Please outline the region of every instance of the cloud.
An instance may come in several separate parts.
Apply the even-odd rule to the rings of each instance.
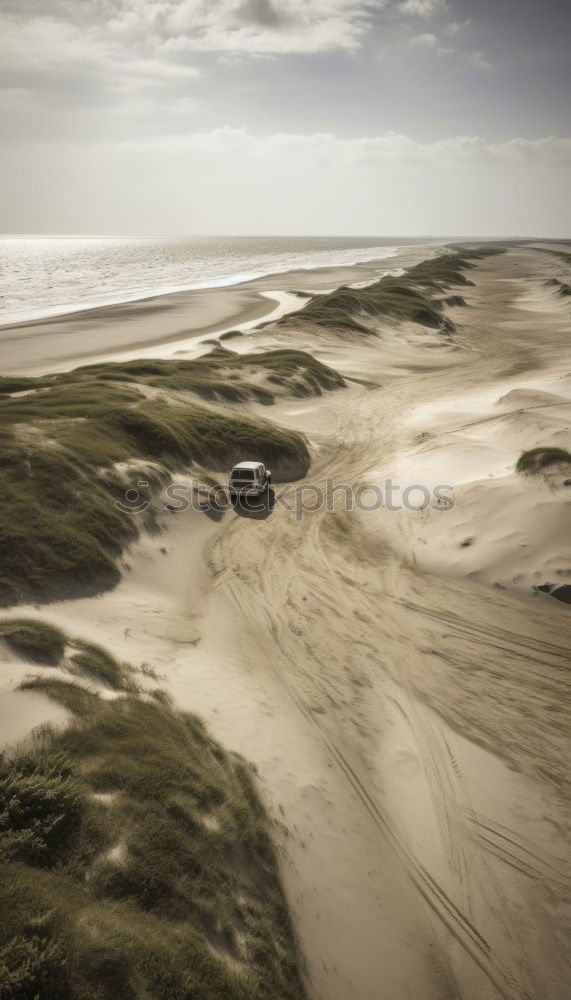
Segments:
[[[479,69],[485,70],[489,70],[492,68],[491,64],[483,52],[479,51],[475,51],[468,56],[469,62],[475,67]]]
[[[571,164],[571,137],[550,136],[537,139],[513,138],[497,143],[490,143],[481,137],[472,135],[455,136],[428,142],[421,142],[409,136],[390,131],[377,136],[351,138],[339,137],[332,133],[271,133],[264,136],[255,135],[246,129],[236,129],[227,126],[204,132],[181,133],[150,140],[126,140],[121,146],[139,150],[191,151],[209,156],[236,157],[262,161],[284,158],[299,164],[309,161],[322,165],[348,164],[397,163],[512,161],[541,161],[554,164]]]
[[[436,46],[438,41],[437,36],[431,33],[424,33],[424,34],[414,37],[410,40],[409,44],[411,47],[428,49]]]
[[[139,89],[138,101],[147,101],[152,90],[158,99],[167,86],[174,100],[186,93],[185,89],[199,73],[191,54],[209,52],[230,56],[270,57],[282,54],[357,50],[386,0],[74,0],[24,0],[23,4],[5,0],[4,13],[0,15],[0,84],[37,92],[43,105],[53,93],[61,105],[77,104],[81,96],[100,94],[101,103]]]
[[[276,28],[285,27],[292,22],[286,10],[280,10],[269,0],[246,0],[237,7],[236,14],[237,19],[249,23],[265,28]]]
[[[540,139],[513,138],[493,144],[478,136],[460,135],[425,143],[398,133],[348,138],[329,133],[277,133],[258,135],[247,130],[227,127],[206,131],[179,132],[170,136],[104,141],[35,143],[32,148],[9,147],[3,156],[0,207],[6,231],[145,234],[234,233],[393,233],[408,234],[429,233],[505,235],[527,233],[564,236],[571,225],[571,211],[566,196],[571,155],[571,138],[547,137]]]
[[[452,22],[445,27],[444,32],[447,36],[453,37],[459,34],[460,32],[471,24],[471,22],[469,19],[460,23],[458,22]]]
[[[127,89],[153,87],[176,83],[184,84],[199,75],[196,67],[159,58],[141,48],[125,46],[118,38],[108,37],[95,26],[86,27],[53,17],[39,16],[25,19],[0,15],[0,66],[10,88],[22,80],[28,89],[39,91],[43,94],[54,92],[62,96],[70,86],[69,98],[73,101],[81,85],[91,92],[98,89],[110,93]]]
[[[386,4],[384,0],[273,0],[183,0],[124,0],[108,22],[110,30],[119,35],[146,36],[152,34],[158,39],[160,50],[167,53],[193,51],[262,54],[309,53],[326,51],[359,49],[364,36],[374,23],[374,14]]]
[[[114,53],[114,46],[97,37],[93,31],[83,31],[71,23],[48,16],[39,16],[23,20],[3,15],[0,19],[0,50],[3,68],[15,71],[50,69],[65,67],[89,67],[112,60]]]
[[[446,0],[403,0],[398,6],[403,13],[419,16],[423,18],[428,19],[445,9],[447,5]]]

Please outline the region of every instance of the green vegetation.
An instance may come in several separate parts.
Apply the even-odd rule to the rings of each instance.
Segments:
[[[344,384],[340,375],[301,352],[281,351],[242,356],[220,349],[197,361],[139,361],[93,366],[72,372],[30,380],[35,390],[0,397],[0,467],[4,498],[0,514],[0,604],[7,605],[35,599],[45,600],[98,592],[116,584],[120,576],[115,562],[125,545],[135,538],[146,521],[116,506],[132,484],[144,479],[150,492],[165,484],[176,470],[200,467],[219,471],[253,455],[271,466],[277,481],[299,478],[309,469],[309,454],[303,436],[261,419],[244,417],[200,406],[190,394],[236,402],[253,398],[273,402],[274,392],[260,382],[278,374],[281,392],[293,395],[315,393]],[[0,380],[0,388],[13,387],[13,380]]]
[[[222,341],[235,338],[244,336],[241,330],[232,330],[226,332],[219,335],[219,340]]]
[[[363,334],[375,335],[375,321],[383,317],[390,317],[396,320],[413,322],[445,332],[453,330],[453,324],[444,316],[444,306],[466,304],[460,296],[455,297],[453,302],[440,298],[443,291],[453,286],[474,284],[462,272],[473,267],[473,262],[503,251],[497,247],[484,247],[477,250],[464,249],[421,262],[401,277],[386,276],[373,284],[360,289],[342,287],[330,293],[313,297],[309,303],[292,317],[285,317],[277,322],[284,324],[294,322],[310,322],[321,326],[346,329]]]
[[[58,667],[116,690],[131,691],[138,690],[133,680],[131,666],[120,662],[100,646],[86,641],[68,636],[63,630],[37,619],[21,618],[0,620],[0,640],[4,640],[13,654],[31,662]]]
[[[571,296],[571,285],[556,278],[552,278],[545,281],[546,287],[553,287],[558,295],[562,297],[566,297]]]
[[[445,297],[442,301],[444,306],[455,307],[464,307],[467,305],[466,301],[462,296],[458,295],[450,295],[452,296]]]
[[[55,864],[62,852],[68,849],[72,835],[76,832],[85,800],[83,791],[63,753],[52,752],[39,757],[22,753],[14,759],[0,758],[0,800],[2,807],[0,814],[0,859],[11,858],[23,860],[34,866],[47,866]]]
[[[84,373],[106,381],[117,380],[181,392],[189,392],[204,398],[235,402],[242,402],[252,399],[262,402],[274,402],[274,393],[266,384],[272,376],[279,375],[286,392],[289,386],[295,396],[300,381],[304,383],[307,395],[318,394],[322,391],[340,388],[345,384],[340,374],[305,352],[283,349],[266,352],[237,354],[219,346],[205,356],[193,361],[144,360],[89,366],[74,374]],[[219,339],[241,335],[239,331],[231,331]]]
[[[198,718],[175,710],[166,695],[158,690],[143,697],[129,692],[109,701],[65,679],[36,677],[22,686],[52,697],[72,714],[72,723],[63,731],[45,728],[31,742],[0,760],[0,1000],[165,1000],[303,1000],[296,948],[265,816],[247,764],[212,740]]]
[[[74,668],[81,674],[114,689],[120,689],[127,690],[134,687],[129,675],[129,668],[120,662],[100,646],[76,639],[74,643],[75,649],[70,658]]]
[[[340,374],[306,353],[288,349],[242,354],[234,353],[213,340],[213,349],[203,357],[193,360],[142,359],[126,362],[90,365],[68,373],[31,379],[0,378],[0,395],[27,391],[11,409],[23,419],[41,414],[47,420],[55,411],[60,417],[63,413],[80,418],[93,415],[95,406],[104,413],[111,407],[135,403],[142,396],[137,386],[191,393],[204,399],[225,402],[245,402],[249,400],[273,403],[275,395],[265,383],[270,375],[280,375],[286,394],[289,385],[297,386],[303,380],[308,395],[342,387],[346,384]],[[220,339],[242,336],[241,331],[230,331]]]
[[[36,379],[33,377],[17,377],[7,376],[9,377],[0,376],[0,392],[1,394],[27,391],[36,388]]]
[[[66,637],[62,630],[33,619],[22,618],[12,620],[0,621],[0,638],[4,640],[11,650],[21,657],[36,663],[48,665],[58,665],[63,657],[66,643]]]
[[[516,464],[516,471],[523,474],[536,474],[549,467],[564,464],[571,464],[571,454],[565,450],[557,447],[539,447],[523,452]]]

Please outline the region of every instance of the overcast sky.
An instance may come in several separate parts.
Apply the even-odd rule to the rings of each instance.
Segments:
[[[431,234],[490,235],[535,234],[571,236],[570,2],[551,0],[0,0],[0,108],[3,142],[0,183],[1,230],[7,233],[197,234],[202,233],[401,235]]]

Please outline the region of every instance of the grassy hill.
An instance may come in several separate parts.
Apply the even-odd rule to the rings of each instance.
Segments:
[[[46,728],[13,752],[0,756],[0,1000],[233,1000],[304,1000],[297,953],[266,818],[249,765],[239,756],[227,752],[209,735],[199,718],[176,710],[161,690],[139,690],[136,671],[98,647],[70,637],[55,627],[28,620],[0,622],[0,641],[8,641],[12,654],[42,665],[43,672],[22,685],[57,701],[69,711],[70,725],[62,731]]]

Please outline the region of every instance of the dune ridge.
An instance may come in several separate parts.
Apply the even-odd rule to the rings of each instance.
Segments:
[[[544,282],[565,276],[566,263],[528,242],[489,248],[466,244],[457,253],[476,253],[460,282],[461,303],[438,278],[426,292],[435,303],[448,328],[416,322],[411,315],[354,309],[365,289],[352,289],[346,328],[308,320],[303,311],[228,340],[240,359],[294,349],[324,365],[330,385],[310,392],[311,362],[303,362],[305,392],[270,382],[272,406],[249,390],[238,403],[201,398],[200,406],[257,423],[271,414],[274,433],[301,436],[311,463],[303,479],[285,484],[285,500],[256,511],[208,506],[175,515],[156,509],[152,532],[142,532],[126,552],[115,590],[49,604],[6,609],[7,623],[22,616],[72,632],[108,650],[117,662],[146,663],[158,680],[138,678],[147,695],[158,682],[179,710],[201,716],[217,741],[253,762],[278,853],[283,884],[301,949],[303,985],[314,1000],[371,1000],[380,987],[390,997],[559,1000],[571,967],[565,904],[570,882],[566,833],[570,816],[568,752],[571,621],[565,601],[552,599],[552,583],[566,584],[569,496],[562,453],[569,453],[569,319]],[[444,512],[419,503],[417,510],[347,506],[343,488],[332,505],[304,503],[305,491],[334,482],[350,490],[383,486],[388,478],[401,485],[451,483],[456,503]],[[172,369],[139,369],[138,391],[153,402],[162,380],[195,379],[198,369]],[[9,695],[25,678],[22,658],[2,647]],[[517,471],[518,461],[540,448],[539,471]],[[216,345],[209,379],[225,379]],[[112,864],[123,861],[122,845],[114,840]]]

